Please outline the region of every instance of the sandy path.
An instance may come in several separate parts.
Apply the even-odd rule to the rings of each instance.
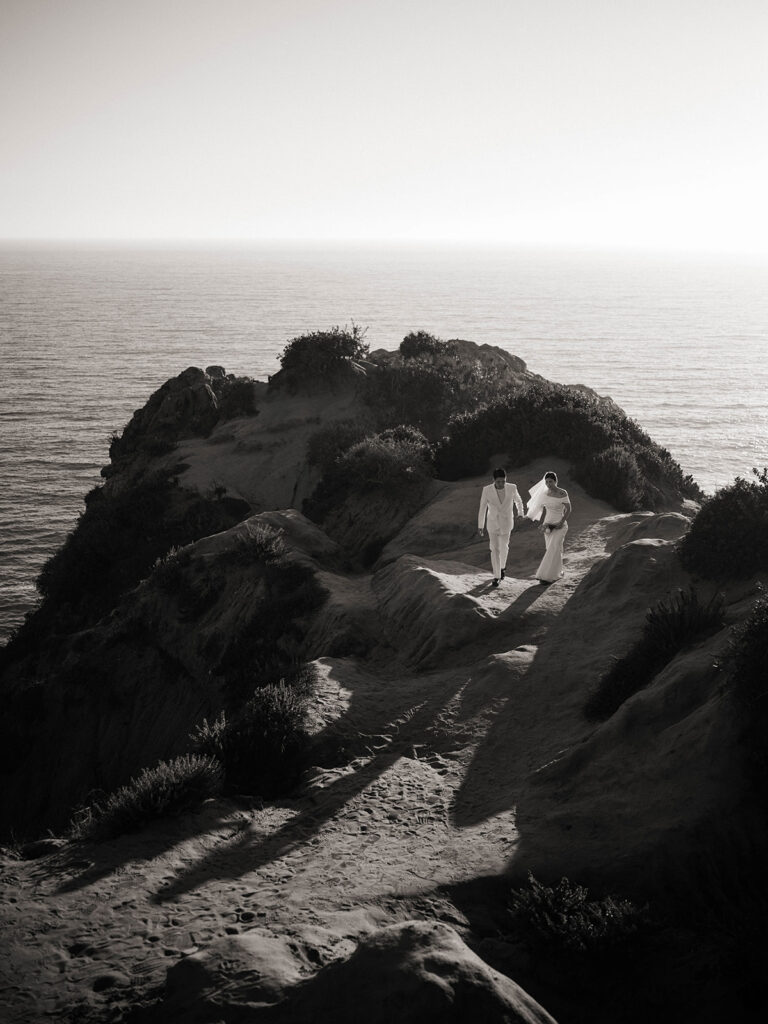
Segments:
[[[541,637],[594,561],[605,554],[605,534],[585,521],[572,529],[567,577],[548,589],[529,579],[511,577],[498,591],[488,588],[487,551],[479,546],[454,554],[453,568],[438,560],[428,576],[438,611],[458,589],[471,596],[469,605],[451,605],[451,614],[483,614],[489,626],[475,645],[444,651],[443,663],[425,672],[388,662],[360,664],[353,659],[320,659],[319,726],[345,735],[352,760],[338,768],[317,769],[298,798],[260,807],[226,801],[210,802],[196,814],[100,845],[66,848],[37,862],[3,859],[0,863],[0,910],[4,949],[0,969],[0,1019],[7,1024],[37,1024],[42,1019],[81,1019],[116,1020],[126,1006],[162,985],[168,964],[217,938],[259,926],[283,935],[300,926],[318,926],[337,956],[352,951],[354,936],[403,914],[400,904],[439,885],[503,871],[517,844],[515,787],[555,751],[572,742],[580,725],[568,718],[554,735],[541,720],[536,689],[525,683],[536,648],[525,641]],[[508,724],[479,759],[478,753],[503,706]],[[502,763],[506,789],[500,795],[497,782]]]

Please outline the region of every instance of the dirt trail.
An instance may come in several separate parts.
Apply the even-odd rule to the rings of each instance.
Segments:
[[[219,937],[259,926],[281,935],[306,926],[319,926],[337,956],[352,950],[354,937],[401,914],[400,901],[429,894],[436,886],[501,872],[509,866],[517,846],[516,796],[526,777],[583,733],[583,722],[574,715],[560,717],[555,730],[542,711],[541,681],[531,681],[529,669],[550,625],[594,562],[605,555],[607,534],[598,509],[582,506],[570,532],[566,578],[547,588],[530,578],[541,543],[534,530],[518,540],[516,571],[498,590],[490,589],[486,546],[476,544],[420,563],[429,594],[422,611],[392,625],[392,599],[380,603],[382,627],[405,641],[404,630],[439,630],[441,616],[484,623],[475,643],[432,651],[430,668],[415,670],[412,662],[393,663],[389,653],[368,661],[323,658],[317,663],[321,679],[316,726],[345,739],[349,760],[336,768],[315,769],[298,798],[262,806],[226,801],[210,802],[197,813],[106,844],[67,848],[36,862],[3,859],[0,865],[0,914],[5,946],[1,967],[0,1019],[9,1024],[37,1024],[44,1016],[73,1021],[74,1007],[100,1007],[105,1020],[162,983],[169,964]],[[504,730],[491,729],[504,708]]]

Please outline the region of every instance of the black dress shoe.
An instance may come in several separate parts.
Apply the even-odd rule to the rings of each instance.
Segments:
[[[499,581],[498,579],[494,577],[491,584],[492,587],[495,588],[499,586]]]
[[[501,573],[500,576],[501,580],[505,579],[505,569],[501,569]]]

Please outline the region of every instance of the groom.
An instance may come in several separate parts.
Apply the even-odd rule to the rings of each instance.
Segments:
[[[523,515],[523,503],[516,485],[506,482],[506,472],[502,467],[493,470],[493,482],[482,489],[478,517],[478,531],[483,537],[487,518],[487,529],[490,547],[493,575],[492,587],[498,587],[500,579],[504,578],[510,538],[514,523],[514,507],[519,515]]]

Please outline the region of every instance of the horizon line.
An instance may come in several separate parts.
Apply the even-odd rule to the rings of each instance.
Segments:
[[[239,237],[205,236],[193,237],[159,236],[124,237],[116,236],[0,236],[0,246],[53,246],[58,245],[92,247],[99,246],[140,247],[191,247],[254,248],[258,247],[355,248],[399,248],[466,249],[514,252],[522,251],[592,253],[616,253],[702,257],[723,256],[768,257],[768,249],[740,248],[734,246],[720,247],[696,247],[658,243],[613,242],[505,240],[472,238],[352,237]]]

